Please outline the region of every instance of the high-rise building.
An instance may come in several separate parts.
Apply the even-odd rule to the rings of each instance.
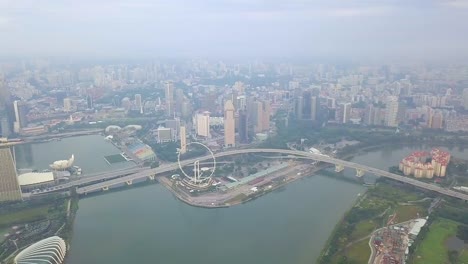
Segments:
[[[0,120],[1,132],[2,137],[9,137],[11,133],[10,126],[9,122],[8,117],[7,115],[2,115],[4,116],[0,116]]]
[[[247,114],[245,110],[240,110],[239,113],[239,122],[238,129],[240,142],[246,144],[244,143],[249,143],[248,134],[248,125]]]
[[[182,118],[185,119],[189,119],[192,114],[192,107],[190,101],[188,99],[184,99],[182,103],[181,114]]]
[[[89,109],[93,109],[94,107],[94,103],[93,98],[91,94],[88,94],[87,97],[87,108]]]
[[[302,96],[299,96],[295,98],[295,115],[298,120],[302,120],[303,118],[303,105],[304,101]]]
[[[185,125],[181,125],[183,126],[180,126],[180,153],[182,154],[186,153],[187,149],[186,144],[187,146],[186,139],[186,130]]]
[[[165,85],[165,97],[166,111],[166,115],[173,118],[175,109],[174,108],[174,86],[172,81],[167,81]]]
[[[295,114],[297,119],[300,120],[308,120],[315,121],[317,120],[319,103],[317,97],[313,95],[312,91],[308,90],[309,91],[298,91],[299,95],[295,98]]]
[[[341,103],[340,105],[339,103],[337,110],[336,108],[335,117],[337,122],[340,123],[346,124],[347,123],[350,121],[351,109],[351,103]]]
[[[182,105],[184,101],[185,97],[184,93],[182,89],[176,89],[175,96],[175,110],[173,110],[177,113],[182,113]]]
[[[263,132],[269,130],[270,114],[271,114],[270,103],[269,101],[253,100],[255,101],[249,101],[247,105],[247,110],[249,125],[248,125],[254,133],[258,133]]]
[[[64,109],[65,112],[71,112],[72,106],[71,99],[67,97],[67,99],[66,97],[63,101]]]
[[[157,129],[157,142],[160,143],[170,142],[173,141],[172,132],[170,128],[162,127],[162,126]]]
[[[14,101],[13,105],[14,109],[15,119],[14,126],[14,130],[17,134],[18,133],[22,130],[21,129],[27,126],[27,119],[28,107],[26,103],[22,101]]]
[[[463,106],[465,110],[468,110],[468,88],[465,88],[463,91],[462,96],[462,100]]]
[[[15,164],[12,153],[9,148],[0,148],[0,202],[21,200],[22,198],[20,187],[17,178]]]
[[[180,120],[179,118],[175,118],[175,119],[166,120],[165,123],[165,127],[170,128],[171,130],[172,137],[175,142],[178,139],[180,131]]]
[[[364,114],[364,118],[363,123],[367,125],[374,125],[375,115],[375,108],[373,104],[369,104],[366,109],[365,113]]]
[[[135,106],[140,112],[142,115],[143,111],[142,98],[141,94],[135,94]]]
[[[270,121],[271,111],[270,102],[268,101],[263,101],[262,104],[263,108],[262,109],[262,131],[268,131],[270,128]]]
[[[235,145],[235,131],[234,106],[231,100],[227,100],[224,107],[224,146],[227,147],[234,147]]]
[[[431,111],[429,121],[429,125],[428,127],[435,129],[442,129],[443,125],[443,116],[441,112],[440,111],[436,111],[435,113]]]
[[[197,114],[196,123],[197,136],[201,136],[207,138],[211,137],[210,136],[210,112],[206,111],[205,112]]]
[[[0,111],[5,109],[7,104],[7,102],[9,99],[9,92],[7,87],[1,75],[0,76]]]
[[[399,108],[398,97],[394,96],[388,96],[386,102],[386,108],[385,125],[391,127],[397,127],[398,125],[398,110]]]
[[[262,102],[258,101],[254,101],[254,105],[252,115],[252,119],[255,133],[258,133],[263,131],[263,121],[262,123],[263,117],[263,106]]]

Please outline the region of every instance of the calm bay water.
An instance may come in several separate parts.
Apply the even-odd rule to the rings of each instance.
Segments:
[[[316,175],[291,184],[280,191],[276,191],[246,204],[223,209],[206,209],[191,207],[179,201],[161,185],[154,185],[110,193],[81,200],[75,222],[74,233],[68,257],[67,264],[100,263],[124,264],[131,263],[202,263],[206,264],[263,263],[279,264],[290,263],[314,263],[335,225],[365,189],[360,185]],[[356,157],[353,161],[383,169],[396,165],[406,155],[415,150],[429,149],[423,146],[407,147],[398,146],[370,152]],[[450,151],[455,157],[468,159],[468,153],[461,149],[455,148]],[[80,164],[83,168],[92,167],[97,159],[92,159],[89,164]],[[109,169],[104,161],[96,170]],[[355,174],[354,170],[346,169],[344,173],[350,176]],[[94,150],[100,156],[114,154],[111,151],[104,153]],[[53,160],[58,158],[41,157],[40,160]],[[34,155],[34,166],[38,159]],[[61,142],[48,142],[52,144]],[[48,165],[50,161],[43,163]]]
[[[110,165],[105,161],[104,156],[120,153],[120,150],[111,143],[105,140],[103,136],[99,135],[88,135],[77,137],[65,138],[59,141],[55,141],[33,144],[25,144],[16,146],[15,149],[18,168],[24,168],[41,170],[50,169],[48,165],[57,160],[69,159],[73,153],[75,157],[74,165],[80,166],[83,170],[83,173],[94,173],[133,166],[133,163],[128,162],[118,163]]]
[[[80,200],[80,208],[76,218],[71,250],[69,254],[69,264],[93,263],[199,263],[212,264],[223,263],[227,264],[248,263],[311,263],[315,260],[333,228],[344,212],[351,207],[359,193],[365,191],[362,186],[320,176],[316,176],[291,184],[285,190],[275,192],[243,205],[220,209],[206,209],[191,207],[179,201],[161,185],[149,186]]]

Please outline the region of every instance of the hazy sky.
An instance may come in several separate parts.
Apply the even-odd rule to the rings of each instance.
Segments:
[[[468,57],[468,0],[229,0],[34,0],[0,0],[0,55],[37,55],[138,56],[271,56],[280,57],[309,56],[378,57]]]

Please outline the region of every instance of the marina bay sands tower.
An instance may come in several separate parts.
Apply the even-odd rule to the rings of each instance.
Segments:
[[[10,201],[21,200],[22,198],[21,192],[17,177],[14,159],[9,147],[0,147],[0,202]]]

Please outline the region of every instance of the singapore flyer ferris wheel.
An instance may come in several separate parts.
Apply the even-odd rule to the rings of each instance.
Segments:
[[[196,158],[188,160],[181,160],[181,152],[179,151],[177,159],[179,168],[181,172],[185,177],[184,181],[194,187],[205,188],[211,186],[213,176],[216,169],[216,160],[214,155],[210,148],[203,144],[198,142],[192,142],[186,145],[188,149],[191,146],[200,146],[206,149],[208,154],[211,155],[211,159],[208,160],[208,162],[202,162]],[[188,168],[184,170],[184,167],[191,167],[194,169],[190,173]]]

